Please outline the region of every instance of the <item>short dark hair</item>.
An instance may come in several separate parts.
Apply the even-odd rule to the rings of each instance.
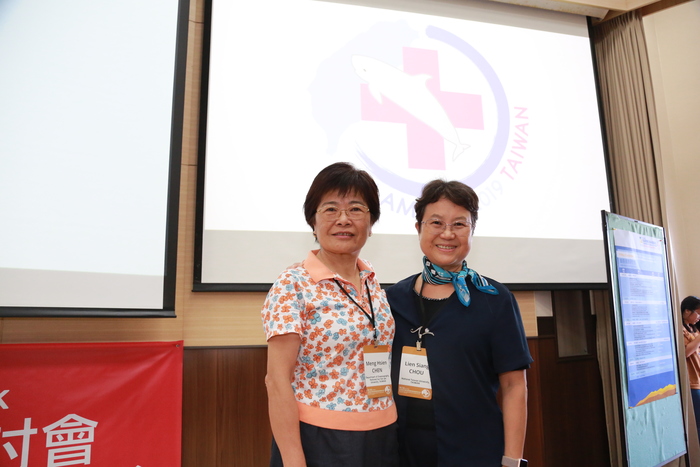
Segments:
[[[414,207],[416,214],[416,219],[418,223],[422,222],[426,207],[430,204],[437,202],[444,198],[459,206],[463,207],[469,211],[471,215],[472,231],[478,218],[479,202],[478,196],[472,188],[461,182],[457,181],[446,181],[441,179],[437,179],[427,183],[423,188],[420,198],[417,199]]]
[[[370,211],[372,226],[380,217],[379,189],[373,179],[366,171],[357,169],[352,164],[345,162],[338,162],[328,166],[320,171],[313,181],[307,193],[303,208],[307,222],[313,229],[315,225],[315,214],[323,197],[330,192],[337,191],[341,197],[353,193],[362,197]]]

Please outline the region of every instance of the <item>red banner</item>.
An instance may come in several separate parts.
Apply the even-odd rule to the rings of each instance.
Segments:
[[[0,467],[58,467],[76,465],[140,467],[177,467],[181,461],[182,366],[183,346],[181,342],[72,344],[0,344]]]

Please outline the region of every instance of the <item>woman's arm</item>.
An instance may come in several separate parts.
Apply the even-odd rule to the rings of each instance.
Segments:
[[[523,453],[527,419],[527,390],[526,373],[524,369],[499,374],[499,378],[502,395],[502,403],[505,444],[504,455],[511,458],[518,459],[522,458]]]
[[[265,380],[267,388],[268,398],[269,417],[273,435],[281,453],[284,467],[305,467],[306,463],[301,443],[299,425],[299,417],[297,405],[292,386],[293,375],[300,344],[300,338],[298,334],[293,333],[273,337],[268,340],[267,373]]]
[[[687,333],[694,337],[693,340],[689,341],[685,346],[685,357],[687,358],[691,356],[693,354],[698,351],[698,349],[700,346],[700,336],[689,333]]]

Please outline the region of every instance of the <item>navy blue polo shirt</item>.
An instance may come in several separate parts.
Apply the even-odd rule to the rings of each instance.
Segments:
[[[532,362],[517,302],[506,286],[487,278],[498,291],[499,295],[490,295],[479,291],[467,280],[471,301],[469,308],[462,305],[455,293],[449,297],[427,326],[433,334],[424,337],[423,344],[427,351],[433,395],[432,402],[439,466],[499,467],[504,448],[503,419],[496,397],[499,386],[498,374],[529,367]],[[393,345],[392,374],[399,420],[399,436],[405,435],[409,398],[396,394],[402,346],[416,346],[416,335],[410,331],[422,325],[419,299],[413,288],[418,275],[413,275],[388,288],[386,292],[396,324],[396,332]]]

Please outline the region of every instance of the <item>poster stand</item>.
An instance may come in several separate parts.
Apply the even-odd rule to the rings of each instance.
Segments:
[[[613,336],[620,390],[618,394],[621,412],[626,465],[630,467],[651,467],[663,465],[687,453],[686,435],[680,394],[679,373],[673,311],[670,290],[664,228],[603,211],[602,215],[611,298]]]

